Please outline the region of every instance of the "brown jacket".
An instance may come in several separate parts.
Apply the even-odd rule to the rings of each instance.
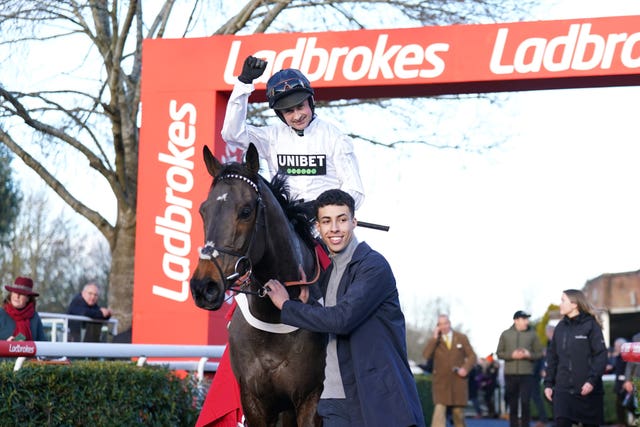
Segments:
[[[464,367],[468,373],[476,363],[476,355],[466,335],[453,331],[451,349],[448,349],[444,341],[440,338],[431,338],[427,344],[423,352],[425,359],[433,359],[432,390],[433,400],[434,404],[442,404],[448,406],[466,406],[468,402],[468,377],[462,378],[454,371],[455,368]]]

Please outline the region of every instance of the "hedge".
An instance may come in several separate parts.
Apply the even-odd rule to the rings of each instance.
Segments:
[[[0,419],[4,426],[139,426],[143,425],[166,426],[193,426],[198,416],[197,391],[194,382],[188,378],[180,379],[166,368],[158,367],[138,367],[130,362],[73,361],[70,365],[55,365],[28,363],[17,372],[13,372],[14,363],[0,363]]]

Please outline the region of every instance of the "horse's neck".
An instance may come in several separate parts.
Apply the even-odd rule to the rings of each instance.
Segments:
[[[291,281],[312,280],[315,274],[315,259],[313,251],[307,246],[299,235],[293,229],[288,220],[278,207],[269,204],[267,200],[265,211],[266,236],[264,236],[265,244],[265,250],[260,260],[254,264],[252,290],[256,291],[270,279],[276,279],[285,284]],[[273,305],[268,297],[260,297],[256,295],[247,295],[248,303],[251,311],[256,318],[269,323],[280,323],[280,311]],[[298,293],[294,290],[294,296],[297,297]]]
[[[281,211],[272,208],[267,214],[266,222],[269,226],[263,258],[256,267],[256,273],[261,273],[257,270],[262,270],[262,274],[258,276],[265,280],[276,279],[283,281],[298,281],[303,279],[301,269],[309,280],[314,275],[314,253],[294,230],[289,221]]]

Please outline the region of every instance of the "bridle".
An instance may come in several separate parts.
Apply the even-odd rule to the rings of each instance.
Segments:
[[[228,179],[237,179],[249,185],[256,192],[257,196],[256,202],[257,206],[256,220],[253,226],[252,234],[244,254],[239,251],[240,250],[218,247],[211,241],[207,241],[203,247],[199,248],[199,258],[203,260],[209,260],[214,264],[224,282],[224,287],[225,291],[255,295],[259,297],[265,297],[267,293],[265,286],[260,286],[256,292],[248,289],[255,278],[252,273],[253,265],[249,255],[256,237],[258,225],[264,215],[264,205],[258,184],[247,177],[234,173],[230,173],[216,177],[213,184],[214,186],[220,181]],[[217,258],[221,253],[232,256],[237,258],[234,268],[234,272],[228,276],[224,275]],[[316,273],[311,281],[304,280],[284,282],[282,283],[286,286],[314,284],[318,279],[320,271],[319,259],[316,255]]]

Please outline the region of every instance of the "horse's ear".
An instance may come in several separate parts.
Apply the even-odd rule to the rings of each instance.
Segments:
[[[212,177],[216,177],[221,170],[222,169],[222,165],[212,153],[206,144],[203,149],[203,155],[206,166],[209,173]]]
[[[259,155],[257,149],[253,143],[250,143],[246,153],[245,161],[248,168],[250,172],[254,174],[258,174],[260,166],[259,163]]]

